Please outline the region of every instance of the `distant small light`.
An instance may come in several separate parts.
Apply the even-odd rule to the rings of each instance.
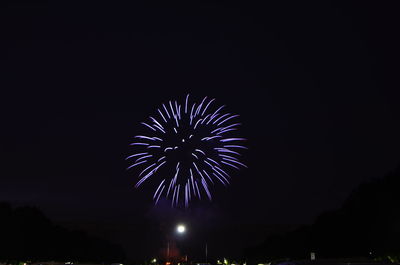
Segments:
[[[178,225],[177,228],[177,232],[180,233],[184,233],[185,231],[186,230],[184,225]]]

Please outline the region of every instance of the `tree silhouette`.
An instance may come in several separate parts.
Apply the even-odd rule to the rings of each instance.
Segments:
[[[2,202],[0,205],[0,233],[1,237],[0,244],[0,260],[18,260],[47,261],[51,260],[60,261],[110,262],[120,262],[124,259],[125,255],[121,247],[104,240],[90,236],[80,231],[71,231],[56,225],[51,222],[41,211],[34,207],[20,207],[13,209],[8,203]]]
[[[353,191],[340,209],[321,214],[310,227],[305,226],[284,235],[271,235],[259,246],[245,250],[245,255],[249,260],[258,261],[264,261],[268,259],[281,258],[303,259],[309,257],[310,252],[316,252],[319,258],[373,257],[378,258],[387,257],[392,261],[398,261],[400,256],[400,244],[398,244],[400,236],[400,167],[382,178],[363,183]]]

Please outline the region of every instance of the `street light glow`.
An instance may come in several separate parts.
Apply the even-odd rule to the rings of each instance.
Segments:
[[[181,224],[182,225],[178,225],[177,228],[177,232],[181,234],[185,232],[186,229],[185,226]]]

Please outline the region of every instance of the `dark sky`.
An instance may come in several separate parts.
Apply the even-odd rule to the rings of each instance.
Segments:
[[[203,2],[134,4],[135,1],[71,1],[13,2],[1,3],[0,23],[1,31],[0,79],[1,93],[1,135],[0,200],[38,206],[53,220],[83,227],[97,225],[112,237],[126,233],[137,242],[145,238],[161,242],[170,224],[180,220],[190,222],[199,239],[201,232],[208,231],[221,241],[225,230],[236,229],[238,241],[230,250],[254,243],[264,235],[256,229],[265,225],[310,223],[322,211],[337,208],[355,187],[364,180],[382,176],[400,163],[400,136],[398,60],[398,34],[399,19],[395,8],[388,3],[320,1],[278,1],[265,5]],[[140,127],[139,123],[155,111],[159,104],[170,99],[183,98],[186,93],[217,98],[218,103],[227,105],[229,110],[241,114],[242,133],[248,140],[249,150],[244,157],[250,168],[237,173],[230,188],[217,188],[215,202],[197,206],[186,212],[176,212],[163,206],[154,208],[151,201],[152,194],[134,189],[135,175],[125,171],[127,164],[124,159],[130,150],[128,145]],[[147,241],[147,251],[158,248]],[[227,245],[217,250],[229,253]],[[131,241],[131,248],[141,249]]]

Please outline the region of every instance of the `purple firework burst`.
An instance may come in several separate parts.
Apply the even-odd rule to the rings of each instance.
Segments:
[[[134,147],[135,153],[127,157],[131,163],[127,170],[136,167],[140,168],[139,180],[134,187],[138,187],[146,181],[153,180],[158,184],[153,196],[156,205],[162,196],[171,200],[172,207],[182,204],[188,207],[190,201],[195,198],[200,199],[205,196],[212,201],[211,186],[217,183],[221,183],[225,186],[229,184],[231,178],[228,172],[232,169],[239,169],[247,166],[239,160],[242,149],[248,149],[242,144],[246,139],[234,136],[241,124],[236,121],[239,116],[229,113],[221,113],[225,106],[213,107],[214,100],[205,98],[199,103],[190,103],[188,94],[183,105],[175,101],[170,101],[157,109],[156,117],[150,116],[148,122],[142,122],[149,134],[135,136],[136,141],[130,144]]]

